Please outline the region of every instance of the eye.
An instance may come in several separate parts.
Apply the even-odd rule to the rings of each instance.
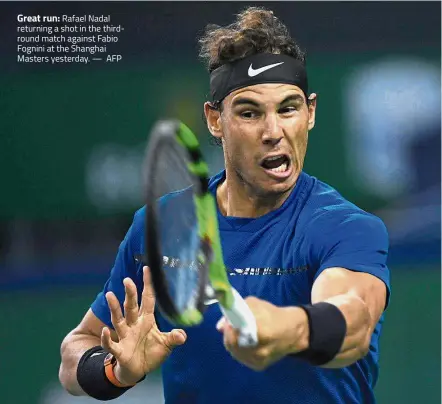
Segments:
[[[279,109],[279,113],[284,114],[289,114],[293,112],[297,111],[297,109],[299,109],[294,106],[287,106]]]
[[[258,113],[255,111],[250,110],[246,110],[239,113],[240,117],[246,119],[252,119],[258,116]]]

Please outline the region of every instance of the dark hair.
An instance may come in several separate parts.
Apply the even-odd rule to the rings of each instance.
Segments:
[[[248,7],[236,15],[236,21],[225,27],[213,24],[208,24],[203,35],[199,38],[198,42],[200,47],[199,56],[205,64],[209,73],[223,65],[259,53],[265,53],[284,54],[295,58],[305,64],[305,54],[296,42],[290,35],[287,28],[271,11],[261,7]],[[211,106],[222,113],[222,103]],[[213,139],[216,144],[221,145],[220,139]]]
[[[265,53],[284,54],[295,58],[305,64],[305,54],[289,33],[287,28],[273,13],[273,12],[262,7],[248,7],[237,15],[236,21],[225,27],[212,24],[207,25],[204,33],[199,40],[200,49],[199,56],[205,63],[209,73],[224,64],[258,53]]]

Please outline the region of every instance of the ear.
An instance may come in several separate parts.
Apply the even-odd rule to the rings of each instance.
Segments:
[[[308,100],[309,98],[308,105],[308,113],[309,117],[308,122],[308,131],[309,131],[314,128],[315,124],[315,118],[317,102],[317,93],[313,93],[309,95]]]
[[[204,111],[207,123],[208,129],[213,136],[220,139],[222,138],[221,119],[221,114],[219,110],[214,107],[212,103],[208,102],[205,102],[204,107]]]

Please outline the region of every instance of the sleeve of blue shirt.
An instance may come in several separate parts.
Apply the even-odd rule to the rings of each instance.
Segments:
[[[91,307],[94,314],[104,323],[111,328],[113,328],[111,321],[109,308],[105,296],[108,291],[112,291],[118,299],[123,310],[125,296],[125,292],[123,282],[124,278],[129,277],[134,281],[137,287],[139,301],[142,288],[142,279],[141,266],[135,262],[134,256],[140,253],[140,247],[142,243],[141,239],[143,232],[144,209],[141,209],[135,213],[133,222],[128,231],[124,239],[120,244],[116,258],[108,279],[105,284],[103,289],[97,296]]]
[[[389,244],[387,229],[381,219],[373,215],[360,212],[354,212],[337,219],[335,214],[333,219],[324,223],[323,231],[317,236],[320,241],[317,245],[320,246],[319,253],[319,267],[315,275],[315,280],[326,268],[340,267],[352,270],[371,274],[382,280],[385,284],[387,288],[387,305],[390,297],[390,274],[387,264],[387,260]]]

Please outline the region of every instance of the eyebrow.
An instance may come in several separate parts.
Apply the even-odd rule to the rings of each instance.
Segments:
[[[293,94],[287,97],[280,103],[281,105],[292,101],[300,102],[304,102],[304,98],[302,95],[298,94]]]
[[[232,104],[232,107],[234,107],[242,105],[251,105],[257,107],[261,106],[258,102],[250,98],[242,97],[239,98],[235,99]],[[292,94],[285,98],[279,105],[282,105],[292,101],[300,102],[304,102],[304,98],[299,94]]]
[[[254,100],[249,98],[242,97],[234,100],[232,104],[232,107],[234,107],[242,105],[252,105],[256,107],[259,107],[259,103]]]

